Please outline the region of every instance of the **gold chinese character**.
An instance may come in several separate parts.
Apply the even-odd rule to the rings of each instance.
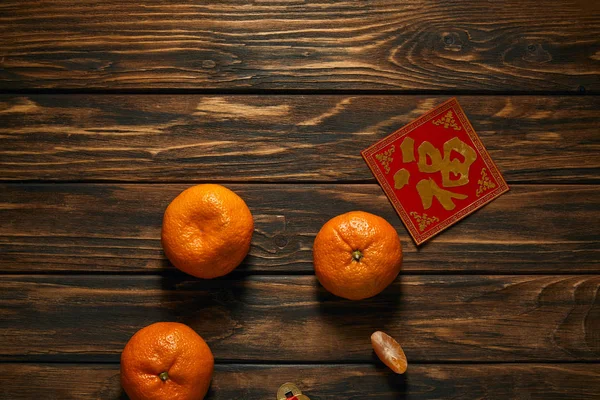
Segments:
[[[402,155],[403,163],[406,163],[415,161],[414,152],[414,141],[411,137],[406,137],[403,141],[400,147],[402,152]]]
[[[442,177],[442,187],[449,187],[463,186],[469,183],[469,168],[477,160],[477,152],[467,144],[461,141],[457,136],[444,143],[443,148],[443,158],[440,151],[427,141],[422,142],[418,149],[418,168],[420,172],[431,173],[441,172]],[[453,199],[467,199],[467,195],[456,193],[441,188],[430,178],[424,179],[417,183],[417,190],[421,198],[424,209],[430,209],[434,196],[447,211],[456,208]],[[403,163],[415,161],[414,152],[414,140],[406,137],[400,146]],[[401,189],[408,183],[410,176],[409,171],[403,168],[397,171],[394,176],[394,188]],[[453,152],[460,154],[465,159],[452,158]]]
[[[453,198],[460,199],[465,199],[469,196],[442,189],[430,178],[428,179],[424,179],[418,182],[416,186],[418,193],[421,198],[424,209],[426,210],[430,208],[432,203],[434,195],[446,210],[453,210],[456,206],[452,200]]]
[[[418,151],[419,156],[418,165],[420,171],[430,173],[441,172],[442,176],[442,183],[444,187],[450,187],[463,186],[469,182],[468,174],[470,166],[474,163],[477,158],[477,153],[468,145],[456,137],[444,143],[444,157],[442,158],[440,151],[433,146],[430,142],[425,141],[419,146]],[[451,159],[453,150],[465,157],[463,162],[455,158]],[[451,172],[455,175],[459,175],[459,179],[453,180],[449,177]],[[432,162],[428,163],[428,158]]]
[[[393,178],[394,180],[394,186],[396,189],[400,189],[409,182],[410,175],[409,171],[403,168],[396,172]]]

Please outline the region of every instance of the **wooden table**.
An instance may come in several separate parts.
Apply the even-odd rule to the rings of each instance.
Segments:
[[[3,0],[0,4],[0,366],[0,399],[124,399],[119,382],[119,355],[126,341],[140,328],[156,321],[179,321],[190,325],[209,342],[216,358],[216,371],[208,399],[273,399],[280,384],[293,380],[313,399],[599,399],[600,387],[600,213],[600,9],[593,0],[426,1],[422,0],[323,1],[281,0],[210,2],[176,0],[147,2],[46,0],[36,1]],[[358,152],[441,102],[456,95],[512,190],[423,246],[417,249]],[[198,182],[220,182],[242,195],[253,212],[256,226],[250,256],[232,275],[204,282],[176,271],[166,260],[159,241],[164,207],[182,190]],[[370,300],[350,303],[326,293],[314,278],[311,248],[318,229],[331,217],[356,208],[381,215],[396,227],[406,252],[403,272],[390,289]],[[405,376],[394,376],[374,358],[368,336],[379,328],[401,341],[411,364]]]

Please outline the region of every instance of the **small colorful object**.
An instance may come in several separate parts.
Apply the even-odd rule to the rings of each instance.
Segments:
[[[363,151],[362,156],[387,195],[417,245],[421,244],[509,190],[508,186],[465,115],[457,100],[454,98],[447,101]]]
[[[280,387],[277,393],[277,400],[311,400],[305,395],[304,395],[296,385],[288,382],[280,386]]]

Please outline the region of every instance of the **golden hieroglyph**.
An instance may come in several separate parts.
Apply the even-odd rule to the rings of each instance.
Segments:
[[[375,156],[378,161],[380,161],[384,168],[386,172],[386,174],[390,172],[390,168],[389,165],[393,160],[392,154],[395,152],[395,147],[394,145],[385,151],[376,155]]]
[[[414,139],[410,138],[411,137],[406,137],[400,146],[402,153],[402,158],[404,163],[408,163],[411,162],[416,161],[414,155]]]
[[[442,189],[430,178],[428,180],[424,179],[418,182],[416,186],[418,192],[425,210],[429,209],[432,205],[433,197],[437,198],[445,210],[453,210],[456,206],[452,200],[453,199],[465,199],[469,196],[463,194],[457,193]]]
[[[463,128],[462,127],[458,125],[454,119],[454,117],[452,111],[448,111],[444,116],[436,120],[433,120],[432,123],[437,126],[441,125],[445,128],[449,128],[450,127],[457,131],[461,130]]]
[[[444,156],[442,157],[439,150],[434,147],[431,143],[425,141],[418,147],[419,159],[418,164],[420,172],[433,173],[440,171],[442,175],[442,183],[444,187],[453,187],[465,185],[469,183],[469,179],[468,175],[470,167],[477,158],[477,154],[470,146],[463,142],[459,138],[455,137],[444,143]],[[457,159],[450,159],[453,151],[457,152],[464,157],[464,162]],[[459,175],[459,179],[451,179],[450,174]],[[428,157],[432,163],[428,163]]]
[[[469,170],[471,166],[477,159],[477,154],[474,149],[462,141],[457,136],[443,143],[443,154],[428,141],[423,141],[418,148],[418,167],[420,172],[429,173],[442,173],[442,187],[454,187],[463,186],[469,183]],[[452,199],[467,199],[467,195],[453,192],[441,188],[430,178],[419,181],[416,186],[418,192],[425,210],[430,209],[434,196],[446,210],[453,210],[456,206]],[[407,159],[414,161],[414,139],[406,138],[401,145],[403,162],[407,163]],[[401,189],[408,182],[410,174],[406,169],[402,168],[395,173],[394,177],[395,189]],[[463,156],[463,161],[453,157],[453,151]]]
[[[481,173],[481,179],[478,180],[479,187],[476,191],[476,196],[479,197],[484,192],[490,189],[496,188],[496,184],[491,180],[487,174],[486,168],[482,168]]]
[[[404,168],[402,168],[396,172],[393,178],[394,178],[394,186],[396,189],[400,189],[409,182],[410,175],[409,171]]]
[[[419,229],[422,233],[424,231],[426,227],[436,222],[440,222],[438,218],[434,216],[430,217],[425,213],[421,215],[414,211],[409,214],[414,218],[417,223],[419,227]]]

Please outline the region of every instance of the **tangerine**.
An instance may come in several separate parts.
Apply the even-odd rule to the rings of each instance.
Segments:
[[[400,270],[402,262],[402,251],[400,241],[395,229],[383,218],[366,212],[358,211],[353,211],[334,217],[323,226],[315,238],[313,249],[313,259],[316,276],[322,285],[330,292],[338,296],[352,300],[359,300],[377,295],[393,282]]]
[[[126,345],[121,355],[121,385],[131,400],[199,400],[203,399],[209,388],[214,368],[214,360],[211,350],[205,342],[196,332],[186,325],[172,322],[159,322],[148,326],[135,333]]]
[[[207,279],[219,277],[227,274],[236,268],[246,256],[249,251],[254,226],[252,214],[243,199],[231,190],[216,184],[201,184],[187,189],[177,196],[169,205],[164,213],[161,238],[162,246],[167,257],[175,267],[195,277]]]

